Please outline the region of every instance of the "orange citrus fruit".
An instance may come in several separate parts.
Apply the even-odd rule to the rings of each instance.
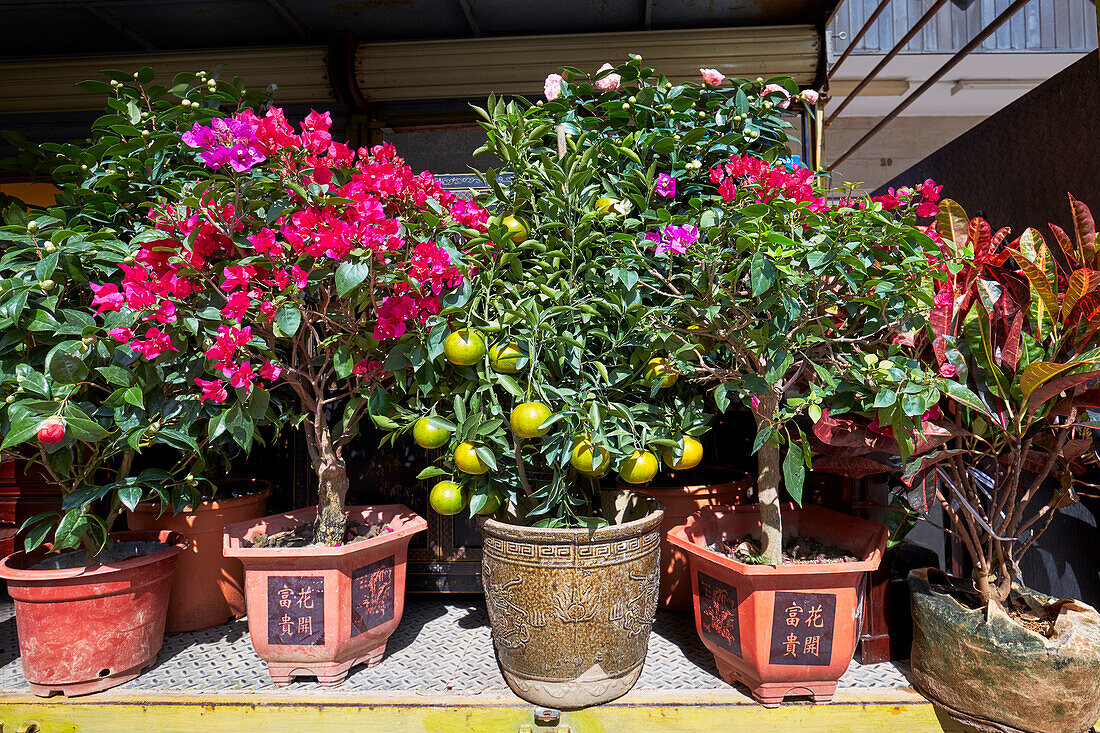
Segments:
[[[464,487],[452,481],[444,480],[435,484],[432,488],[429,495],[429,502],[433,510],[442,515],[453,515],[459,513],[466,505],[467,499]]]
[[[476,454],[474,443],[464,442],[459,444],[454,453],[454,462],[457,469],[462,472],[473,475],[480,475],[485,473],[489,470],[489,466]]]
[[[500,222],[506,227],[513,242],[517,244],[521,244],[528,239],[529,231],[527,226],[513,215],[508,215]]]
[[[603,475],[609,467],[610,459],[608,451],[602,446],[597,446],[589,440],[583,439],[576,442],[570,458],[571,464],[580,474],[591,477],[597,477]]]
[[[513,374],[518,372],[517,361],[523,357],[523,353],[515,342],[509,342],[505,344],[495,344],[489,348],[490,364],[494,370],[501,373]]]
[[[517,405],[510,414],[510,421],[513,432],[520,438],[533,438],[543,436],[549,431],[549,427],[539,429],[540,425],[553,414],[551,409],[542,402],[528,402]]]
[[[667,467],[674,470],[687,470],[695,467],[701,462],[703,454],[703,447],[700,441],[690,436],[684,436],[684,451],[679,461],[675,461],[675,452],[672,448],[664,447],[661,451],[661,455],[664,462]]]
[[[477,331],[470,329],[462,329],[449,334],[444,343],[444,351],[447,358],[451,363],[458,365],[473,365],[480,361],[485,353],[485,343],[483,338]]]
[[[660,388],[666,388],[672,386],[677,380],[679,375],[670,370],[668,359],[661,357],[653,357],[647,363],[645,373],[645,378],[647,382],[653,382],[660,378],[661,380]]]
[[[635,450],[620,463],[619,472],[620,477],[625,483],[634,484],[643,484],[652,480],[658,471],[658,462],[656,456],[648,450]]]
[[[413,430],[413,436],[416,443],[422,447],[428,449],[433,449],[438,448],[450,441],[451,431],[433,426],[428,417],[421,417],[415,422]]]

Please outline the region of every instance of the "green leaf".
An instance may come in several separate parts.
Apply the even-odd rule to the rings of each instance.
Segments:
[[[345,261],[336,269],[335,278],[338,296],[342,297],[346,296],[350,291],[357,287],[370,275],[370,263]]]
[[[88,374],[88,369],[84,362],[76,356],[61,349],[60,345],[52,350],[46,360],[46,369],[53,380],[60,384],[75,384],[81,382]]]
[[[66,433],[73,438],[84,442],[93,443],[97,442],[103,438],[108,434],[106,430],[97,423],[87,418],[73,417],[66,417]]]
[[[133,511],[142,498],[144,492],[142,486],[135,484],[127,484],[118,489],[117,493],[121,502],[125,505],[127,509]]]
[[[276,312],[274,318],[274,323],[275,329],[280,337],[288,338],[294,336],[297,332],[301,324],[301,314],[297,307],[291,303],[284,303]]]
[[[955,401],[960,403],[969,408],[977,410],[988,416],[992,417],[991,412],[976,394],[967,387],[957,382],[945,380],[941,380],[938,384],[942,392]]]
[[[439,467],[429,466],[421,471],[416,477],[419,480],[424,480],[447,474],[447,472]]]
[[[753,292],[753,296],[757,297],[768,290],[774,282],[777,275],[777,271],[773,261],[759,250],[753,256],[750,262],[750,272]]]
[[[55,534],[54,549],[62,549],[76,547],[86,530],[88,521],[81,508],[75,508],[68,511],[58,524]]]
[[[806,469],[802,446],[798,443],[790,442],[782,466],[785,487],[788,493],[797,504],[801,505]]]
[[[144,395],[140,386],[136,385],[135,386],[128,388],[123,395],[125,402],[139,408],[144,409]]]

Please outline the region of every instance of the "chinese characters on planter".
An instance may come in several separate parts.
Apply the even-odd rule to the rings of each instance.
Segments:
[[[354,637],[393,619],[394,615],[394,556],[390,556],[355,570],[352,575],[351,636]]]
[[[832,594],[786,592],[776,592],[774,602],[770,657],[770,664],[826,666],[830,663],[835,619],[836,596]]]
[[[270,644],[291,645],[324,645],[324,578],[311,576],[268,576],[268,639]]]

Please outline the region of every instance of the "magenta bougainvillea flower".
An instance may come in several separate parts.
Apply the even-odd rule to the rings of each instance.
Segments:
[[[654,193],[665,198],[674,198],[676,194],[676,190],[677,178],[669,174],[661,173],[657,177],[654,183]]]

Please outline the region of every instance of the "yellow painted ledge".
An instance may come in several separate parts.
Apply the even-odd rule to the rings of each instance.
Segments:
[[[883,731],[902,733],[960,733],[966,729],[939,718],[930,704],[910,689],[840,691],[830,705],[790,704],[768,711],[735,691],[637,691],[602,707],[564,713],[557,727],[536,725],[530,707],[509,694],[371,693],[367,695],[283,692],[200,696],[169,694],[103,694],[70,700],[19,695],[0,695],[0,721],[3,733],[143,732],[172,733],[259,731],[263,730],[374,733],[646,733],[695,733],[766,728],[767,732],[832,733]]]

